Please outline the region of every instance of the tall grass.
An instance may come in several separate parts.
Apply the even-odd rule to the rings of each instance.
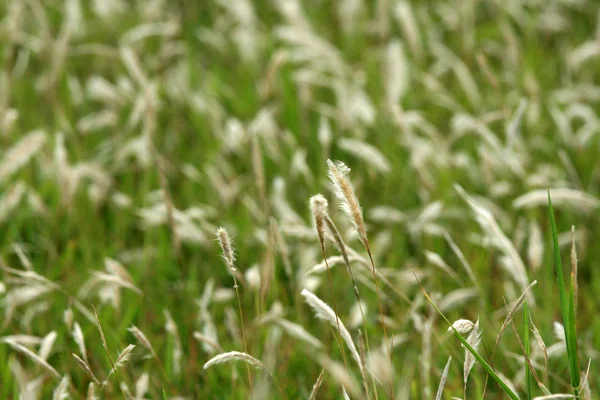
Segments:
[[[548,191],[548,201],[551,225],[551,235],[554,252],[554,261],[555,265],[563,324],[564,330],[571,384],[575,396],[578,400],[580,396],[581,387],[580,366],[579,362],[577,329],[576,320],[576,300],[577,292],[576,260],[572,267],[570,283],[568,287],[565,284],[557,230],[551,198],[550,191]]]

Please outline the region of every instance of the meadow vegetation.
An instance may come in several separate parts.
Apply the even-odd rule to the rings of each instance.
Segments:
[[[595,0],[203,0],[5,0],[0,3],[0,393],[1,399],[464,399],[597,399],[600,388],[600,296],[600,213],[600,61],[600,10]]]

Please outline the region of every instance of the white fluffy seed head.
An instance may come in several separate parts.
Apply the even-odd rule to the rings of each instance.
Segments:
[[[231,242],[229,235],[224,227],[220,227],[217,232],[217,237],[221,248],[223,252],[223,256],[226,261],[228,266],[233,273],[235,270],[235,257]]]
[[[264,368],[264,364],[259,360],[249,355],[250,354],[234,351],[225,353],[219,354],[211,359],[202,366],[205,370],[209,368],[214,365],[218,364],[232,361],[237,360],[241,360],[247,363],[252,366],[260,369]]]
[[[340,206],[343,212],[346,213],[351,220],[360,238],[365,243],[367,239],[366,231],[364,226],[363,213],[357,198],[353,187],[346,175],[350,172],[350,168],[346,166],[343,162],[339,161],[334,162],[330,160],[327,160],[328,168],[328,175],[335,189],[336,195],[340,201]]]
[[[468,334],[475,326],[475,325],[472,321],[465,319],[459,319],[452,324],[452,327],[448,328],[449,333],[450,332],[454,329],[460,333],[461,334]]]
[[[317,231],[321,244],[325,243],[324,242],[324,225],[325,217],[327,212],[328,202],[325,197],[320,194],[316,194],[310,198],[310,206],[314,216]]]
[[[362,376],[366,376],[360,357],[350,334],[343,323],[331,308],[314,294],[306,289],[301,290],[301,294],[305,299],[306,303],[312,308],[317,318],[323,319],[329,322],[333,328],[338,326],[342,338],[349,349],[352,357],[360,368]]]

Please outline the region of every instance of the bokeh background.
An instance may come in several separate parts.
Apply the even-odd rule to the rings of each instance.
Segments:
[[[5,0],[0,3],[0,296],[3,318],[0,327],[0,397],[8,399],[85,398],[124,398],[189,399],[308,398],[320,371],[325,370],[317,399],[342,398],[343,388],[357,398],[434,399],[448,358],[452,356],[441,397],[500,399],[505,395],[478,362],[464,378],[465,351],[426,299],[415,277],[450,320],[479,320],[480,352],[523,399],[545,394],[528,374],[520,342],[530,333],[528,358],[549,393],[572,393],[552,249],[547,188],[553,197],[566,278],[571,268],[569,253],[574,241],[579,259],[577,318],[582,397],[597,398],[600,380],[596,365],[600,340],[598,259],[600,155],[600,7],[594,0],[339,0],[206,0],[202,1],[48,0]],[[389,364],[368,257],[349,219],[341,212],[327,175],[327,159],[344,161],[362,207],[374,263],[386,282],[379,282],[387,332],[393,348]],[[329,212],[349,247],[365,316],[364,324],[351,281],[332,241],[325,242],[332,276],[331,288],[308,199],[319,192],[330,201]],[[363,357],[370,376],[368,394],[363,391],[359,369],[336,339],[337,329],[316,317],[299,292],[306,287],[335,309],[362,353],[365,332],[371,348]],[[219,226],[226,227],[235,248],[240,307],[216,235]],[[251,371],[251,386],[243,360],[202,368],[215,354],[245,350],[265,365]],[[527,301],[530,319],[518,309],[492,357],[496,338],[510,307],[534,279]],[[95,307],[106,340],[106,351],[94,315]],[[121,358],[116,375],[109,370]]]

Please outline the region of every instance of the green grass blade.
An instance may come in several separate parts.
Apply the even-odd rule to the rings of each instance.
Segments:
[[[483,367],[486,371],[498,384],[505,393],[513,400],[519,400],[519,398],[494,370],[468,342],[452,325],[452,324],[448,319],[432,300],[421,285],[421,289],[426,298],[429,302],[450,326],[455,336],[460,340],[463,345],[475,358]]]
[[[558,236],[554,214],[550,194],[548,190],[548,200],[551,224],[551,228],[554,251],[555,265],[559,290],[560,305],[563,318],[565,336],[571,381],[576,396],[579,397],[580,375],[579,365],[575,315],[574,292],[574,282],[571,282],[569,293],[567,291],[564,279],[561,256],[558,241]]]

